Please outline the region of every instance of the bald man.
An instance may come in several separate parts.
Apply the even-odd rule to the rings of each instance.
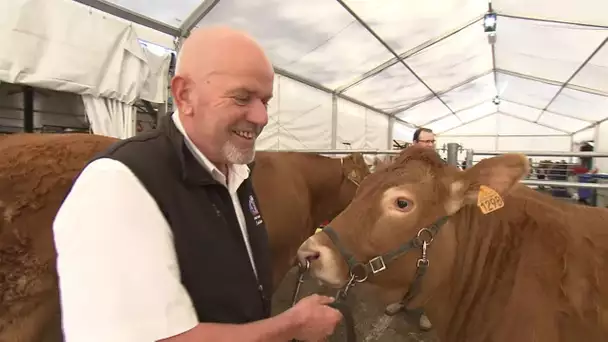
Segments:
[[[327,306],[334,299],[316,295],[305,298],[285,313],[270,318],[272,277],[268,237],[249,175],[248,164],[254,160],[256,139],[268,121],[267,105],[272,95],[274,73],[272,65],[260,47],[248,35],[222,27],[196,30],[184,43],[179,55],[176,74],[171,83],[173,95],[178,111],[164,118],[158,130],[119,142],[90,161],[73,184],[56,217],[53,225],[57,257],[64,337],[66,342],[203,341],[246,341],[283,342],[293,339],[318,342],[331,334],[342,317],[339,312]]]

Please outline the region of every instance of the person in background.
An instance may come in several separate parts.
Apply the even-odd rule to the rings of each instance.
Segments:
[[[436,143],[435,136],[432,130],[428,128],[424,128],[422,127],[415,130],[413,137],[413,143],[416,144],[428,147],[434,148]]]
[[[118,142],[89,162],[74,182],[55,219],[53,226],[57,258],[64,342],[198,341],[283,342],[293,339],[309,341],[323,340],[332,333],[342,317],[339,311],[327,306],[334,298],[315,295],[304,298],[284,313],[271,317],[272,273],[267,233],[252,184],[248,164],[254,160],[256,140],[268,121],[267,106],[273,91],[274,71],[271,63],[259,45],[246,34],[228,28],[217,27],[194,30],[184,42],[178,56],[175,76],[171,82],[171,91],[178,111],[162,118],[159,128]]]
[[[432,130],[428,128],[420,127],[414,132],[413,137],[413,144],[422,146],[430,148],[435,148],[436,141],[435,136]],[[432,330],[432,325],[430,321],[424,312],[421,312],[421,315],[419,319],[419,328],[424,331]],[[388,315],[393,315],[400,311],[404,308],[403,304],[399,302],[391,304],[386,307],[385,312]]]
[[[575,165],[570,169],[571,173],[579,178],[578,181],[582,182],[582,175],[586,175],[597,174],[599,170],[596,168],[592,168],[592,157],[580,157],[580,161],[579,165]],[[579,203],[585,205],[592,205],[593,196],[596,196],[596,192],[592,189],[586,188],[579,188],[575,196],[578,202]],[[594,149],[593,146],[588,143],[584,143],[580,148],[580,152],[593,152]]]

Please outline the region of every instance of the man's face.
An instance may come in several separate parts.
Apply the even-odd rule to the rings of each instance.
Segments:
[[[236,70],[225,73],[216,73],[209,76],[202,82],[197,83],[193,92],[195,99],[194,103],[195,143],[199,146],[204,146],[204,153],[217,162],[233,164],[246,164],[253,161],[255,154],[255,144],[256,140],[268,121],[267,105],[272,96],[273,84],[273,74],[271,69],[250,67],[245,70]]]
[[[421,131],[419,137],[417,144],[428,147],[434,147],[435,145],[435,137],[434,133],[425,131]]]

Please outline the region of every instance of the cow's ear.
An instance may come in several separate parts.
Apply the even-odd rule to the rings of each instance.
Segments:
[[[509,192],[524,176],[528,175],[530,166],[527,157],[522,154],[504,154],[504,155],[482,160],[474,166],[459,174],[449,184],[450,199],[446,205],[446,209],[450,215],[459,210],[463,205],[477,203],[479,204],[480,198],[480,191],[482,191],[484,196],[503,196]]]

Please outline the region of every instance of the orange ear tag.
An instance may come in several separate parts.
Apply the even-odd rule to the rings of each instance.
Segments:
[[[504,202],[500,195],[494,190],[487,186],[481,185],[479,191],[477,205],[479,207],[483,214],[487,214],[502,208],[504,206]]]

